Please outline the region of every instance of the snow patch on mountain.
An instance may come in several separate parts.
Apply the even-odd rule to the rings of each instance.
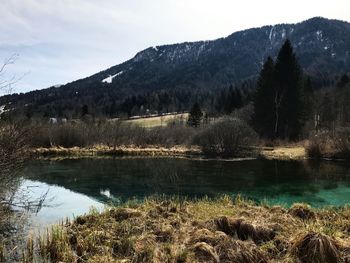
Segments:
[[[272,41],[273,32],[274,28],[274,27],[273,25],[269,34],[269,40]]]
[[[287,30],[283,29],[281,34],[281,38],[284,39],[286,36],[286,31]]]
[[[323,34],[322,30],[319,30],[316,32],[317,38],[319,41],[323,41]]]
[[[110,76],[102,80],[103,83],[110,83],[108,84],[112,83],[113,79],[118,76],[119,76],[125,72],[123,71],[121,71],[114,75],[108,75]]]
[[[2,114],[7,112],[11,110],[10,109],[6,109],[6,105],[1,105],[0,108],[0,115],[2,115]],[[11,104],[10,102],[9,104]]]
[[[0,108],[0,115],[5,112],[5,108],[6,106],[5,105],[1,105]]]

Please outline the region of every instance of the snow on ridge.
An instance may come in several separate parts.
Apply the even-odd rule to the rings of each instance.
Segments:
[[[287,30],[283,29],[281,34],[281,38],[284,39],[286,36],[286,31]]]
[[[5,109],[6,105],[2,105],[1,107],[0,105],[0,115],[5,112]]]
[[[115,77],[119,76],[125,72],[123,71],[118,72],[117,74],[113,75],[108,75],[110,76],[102,80],[103,83],[110,83],[108,84],[112,83],[112,81]]]
[[[272,36],[274,28],[274,27],[273,25],[269,34],[269,40],[272,41]]]
[[[157,46],[153,46],[152,48],[157,52],[158,50]]]
[[[319,41],[323,41],[323,34],[322,30],[319,30],[316,32],[317,38]]]
[[[6,107],[6,103],[5,105],[1,105],[0,108],[0,115],[2,115],[2,114],[10,111],[10,109],[5,109]],[[10,104],[11,104],[11,102],[7,103]]]

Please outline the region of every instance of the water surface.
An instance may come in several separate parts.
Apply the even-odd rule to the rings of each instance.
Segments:
[[[259,202],[263,201],[272,204],[290,205],[296,202],[305,202],[318,207],[331,205],[340,206],[350,203],[350,166],[345,163],[335,163],[331,162],[315,163],[295,161],[278,161],[256,160],[235,161],[199,160],[160,158],[112,158],[98,159],[89,158],[85,159],[69,159],[57,161],[34,161],[29,164],[23,173],[24,180],[22,188],[30,189],[33,197],[37,197],[47,192],[45,207],[39,211],[36,217],[40,223],[53,223],[63,217],[82,214],[86,212],[93,206],[102,209],[104,203],[112,202],[121,203],[132,198],[142,200],[145,196],[156,195],[173,195],[186,198],[199,198],[205,196],[213,197],[224,194],[235,196],[239,194]]]

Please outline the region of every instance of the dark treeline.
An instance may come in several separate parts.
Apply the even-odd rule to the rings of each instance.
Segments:
[[[83,109],[87,107],[89,114],[96,118],[125,118],[138,115],[157,114],[171,112],[180,112],[189,111],[196,100],[204,110],[212,115],[230,114],[234,109],[241,107],[246,104],[251,100],[255,84],[253,80],[247,80],[237,85],[231,84],[225,88],[209,89],[202,89],[185,87],[183,88],[179,87],[172,89],[161,89],[143,93],[135,92],[134,90],[112,89],[101,83],[93,82],[88,89],[74,89],[74,91],[66,88],[51,88],[51,96],[42,96],[40,92],[35,91],[22,95],[13,96],[11,100],[13,103],[7,104],[6,109],[11,116],[16,118],[35,119],[61,118],[72,119],[81,118],[84,112]],[[21,104],[21,98],[23,95],[32,102],[24,105]],[[8,96],[5,96],[0,99],[0,106],[8,100]],[[83,94],[89,94],[88,98]],[[3,118],[7,115],[3,113]],[[15,108],[11,105],[16,105]]]

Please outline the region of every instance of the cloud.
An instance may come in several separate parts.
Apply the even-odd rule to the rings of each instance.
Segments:
[[[315,16],[322,16],[350,21],[350,4],[348,0],[333,0],[331,6],[328,1],[318,0],[296,0],[286,8],[286,4],[279,0],[247,0],[243,1],[223,0],[82,0],[7,0],[1,2],[0,45],[0,59],[7,57],[14,53],[20,53],[20,58],[11,70],[20,74],[24,72],[31,72],[18,86],[18,91],[27,91],[36,88],[43,88],[59,83],[63,83],[84,77],[131,58],[137,52],[149,46],[195,40],[213,39],[227,35],[235,31],[252,27],[285,22],[297,22]]]

